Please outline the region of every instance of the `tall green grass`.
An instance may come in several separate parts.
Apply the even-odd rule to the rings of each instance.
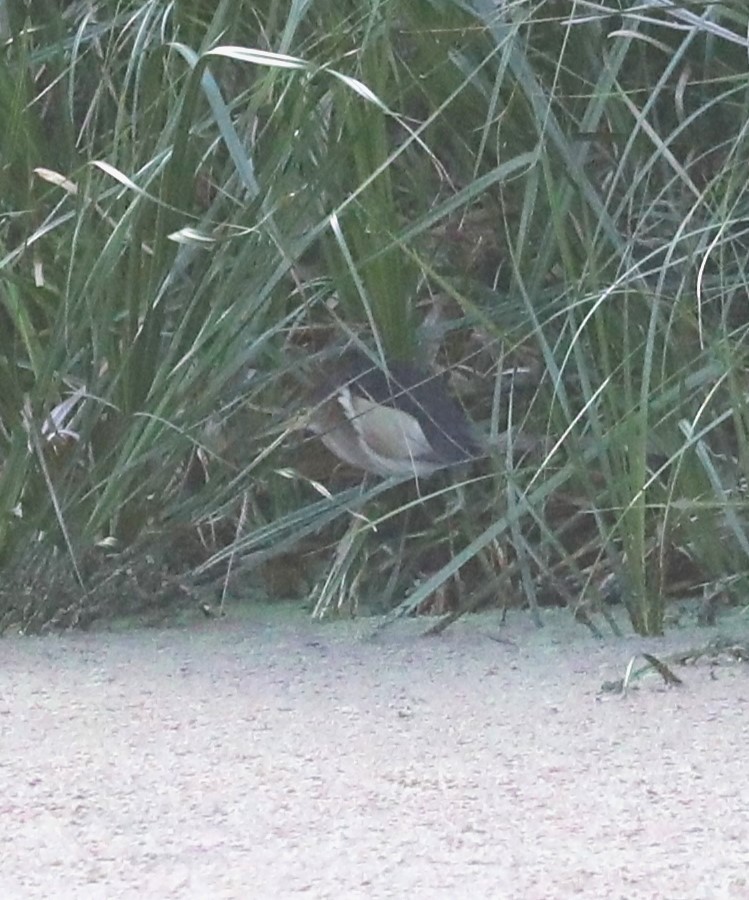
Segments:
[[[215,577],[256,568],[279,554],[308,554],[311,535],[323,533],[331,551],[299,556],[325,582],[325,559],[335,559],[336,596],[378,593],[383,564],[390,571],[386,606],[417,610],[452,577],[466,606],[492,599],[541,603],[540,585],[573,577],[575,597],[614,570],[637,631],[660,633],[676,554],[693,561],[689,585],[744,582],[747,556],[745,501],[737,486],[748,469],[745,371],[747,310],[747,29],[749,17],[742,4],[600,3],[376,2],[364,3],[126,2],[4,4],[0,72],[0,560],[8,572],[32,545],[43,544],[78,568],[84,591],[92,589],[86,561],[95,548],[161,548],[168,567],[179,535],[200,534],[200,549],[180,561]],[[335,342],[354,332],[393,355],[433,357],[452,370],[480,427],[495,437],[511,423],[552,448],[516,469],[499,453],[494,463],[465,476],[460,491],[422,484],[420,496],[382,487],[326,499],[304,465],[313,447],[296,428],[307,365],[325,366]],[[507,393],[497,372],[528,361],[540,376],[532,391]],[[404,519],[414,499],[431,510],[381,556],[394,510]],[[359,552],[331,553],[354,508],[362,512]],[[46,419],[76,389],[80,398],[63,425],[76,434],[51,436]]]

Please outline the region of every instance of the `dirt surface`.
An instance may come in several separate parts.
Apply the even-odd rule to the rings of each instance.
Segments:
[[[712,629],[674,629],[666,639],[595,639],[564,612],[547,615],[547,627],[537,632],[520,612],[501,630],[496,616],[474,616],[438,638],[420,638],[425,621],[401,623],[371,641],[372,622],[320,624],[261,608],[248,617],[185,628],[3,640],[0,646],[1,897],[6,898],[521,898],[527,900],[558,898],[749,898],[749,664],[725,657],[672,667],[685,685],[668,688],[656,673],[638,679],[626,694],[600,692],[602,682],[623,677],[631,656],[643,650],[659,655],[705,644],[718,633],[748,639],[749,619],[736,615]]]

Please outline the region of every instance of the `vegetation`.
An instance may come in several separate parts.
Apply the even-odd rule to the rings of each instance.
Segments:
[[[749,543],[742,480],[749,470],[746,364],[749,319],[748,58],[749,9],[733,0],[712,3],[399,0],[360,2],[218,0],[0,3],[0,174],[0,628],[33,629],[183,598],[214,609],[219,596],[312,594],[316,610],[458,611],[484,603],[588,602],[615,580],[637,632],[660,633],[668,594],[696,591],[744,597]],[[443,367],[480,428],[501,450],[487,463],[416,485],[365,482],[340,470],[302,430],[305,387],[350,334]],[[540,448],[524,456],[498,438],[509,426]]]

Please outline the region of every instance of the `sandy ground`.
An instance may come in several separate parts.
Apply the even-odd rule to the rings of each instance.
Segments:
[[[657,674],[641,678],[626,695],[600,692],[601,682],[622,677],[632,654],[644,649],[657,654],[704,644],[718,632],[749,638],[749,617],[735,615],[716,629],[676,630],[665,640],[595,639],[564,612],[547,615],[547,627],[536,632],[521,612],[501,631],[494,616],[475,616],[437,638],[418,637],[425,621],[402,623],[369,641],[372,622],[321,624],[260,608],[248,617],[177,629],[3,640],[0,646],[1,898],[522,898],[528,900],[558,898],[749,898],[749,664],[734,661],[674,667],[685,686],[667,688]]]

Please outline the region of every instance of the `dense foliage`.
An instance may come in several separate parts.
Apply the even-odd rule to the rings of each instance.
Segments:
[[[76,622],[103,610],[106,589],[125,606],[211,590],[313,596],[317,612],[340,608],[461,610],[481,603],[595,602],[614,580],[638,631],[660,632],[668,594],[742,597],[749,550],[743,478],[749,467],[746,362],[748,252],[749,9],[741,2],[403,0],[352,2],[11,1],[0,5],[0,385],[0,624],[4,627]],[[310,382],[350,334],[443,368],[482,432],[501,450],[484,465],[416,485],[364,484],[335,465],[303,431],[304,394]],[[509,427],[538,448],[525,456],[498,438]]]

